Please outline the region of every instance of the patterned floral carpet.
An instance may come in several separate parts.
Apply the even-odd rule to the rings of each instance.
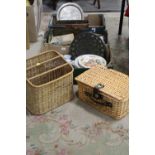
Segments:
[[[27,111],[27,138],[26,136],[27,142],[27,155],[129,155],[129,142],[128,119],[128,115],[120,120],[115,120],[96,111],[86,104],[81,102],[75,95],[73,100],[69,102],[58,108],[43,115],[38,116],[32,115]],[[77,87],[74,87],[75,91],[77,90]]]

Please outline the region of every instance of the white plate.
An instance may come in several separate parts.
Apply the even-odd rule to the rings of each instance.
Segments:
[[[97,55],[89,54],[85,54],[87,55],[82,55],[78,57],[78,63],[80,66],[81,67],[86,68],[90,68],[96,65],[102,65],[106,66],[107,65],[106,60],[102,57]]]
[[[79,64],[79,57],[77,57],[74,62],[75,67],[78,68],[82,68]]]

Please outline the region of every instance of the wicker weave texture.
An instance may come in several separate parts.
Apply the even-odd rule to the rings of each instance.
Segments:
[[[116,119],[119,119],[123,117],[128,113],[129,109],[128,84],[128,76],[124,74],[114,70],[105,68],[105,67],[98,66],[93,68],[92,68],[80,75],[81,76],[76,77],[78,84],[79,89],[78,94],[79,92],[79,98],[83,101],[92,106],[96,109],[103,113],[108,115]],[[102,97],[102,99],[97,99],[93,97],[94,89],[96,85],[101,84],[102,84],[104,88],[99,89],[98,92]],[[108,106],[104,104],[102,104],[106,102],[107,102],[111,104],[113,106]],[[86,93],[88,93],[92,95],[90,96],[86,95]]]
[[[50,50],[44,53],[45,54],[40,54],[36,56],[35,56],[32,58],[26,60],[26,65],[27,69],[30,67],[36,66],[38,63],[41,63],[51,59],[52,58],[57,57],[55,56],[59,56],[59,55],[56,51],[50,52],[53,50]]]
[[[27,109],[33,114],[40,114],[45,113],[63,104],[72,99],[73,95],[73,70],[72,66],[67,63],[61,56],[58,52],[54,51],[48,51],[27,60],[27,84],[26,82],[27,90],[26,88]]]

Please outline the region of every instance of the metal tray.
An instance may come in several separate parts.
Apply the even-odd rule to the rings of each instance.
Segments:
[[[73,59],[74,59],[79,56],[85,54],[93,54],[101,56],[104,58],[105,57],[106,49],[105,42],[99,37],[102,36],[95,33],[89,32],[82,32],[84,33],[79,33],[75,38],[73,42],[71,43],[69,51],[69,54],[71,54]]]
[[[84,20],[84,14],[82,9],[78,4],[74,3],[64,3],[66,4],[61,5],[57,12],[57,20]]]

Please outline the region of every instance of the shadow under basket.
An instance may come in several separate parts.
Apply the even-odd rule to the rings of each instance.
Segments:
[[[73,69],[71,65],[67,63],[59,53],[55,51],[51,50],[52,51],[47,51],[39,55],[32,58],[28,59],[26,63],[27,67],[26,74],[27,72],[26,89],[26,97],[27,109],[33,114],[40,114],[45,113],[67,102],[72,99],[73,95]]]

